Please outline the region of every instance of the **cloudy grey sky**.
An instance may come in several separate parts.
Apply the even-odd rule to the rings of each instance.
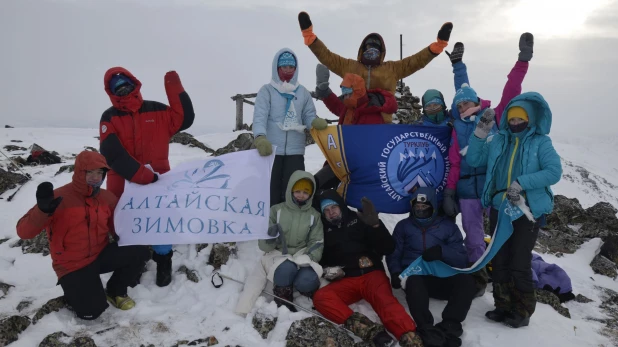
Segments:
[[[618,76],[618,0],[470,0],[464,1],[350,0],[122,0],[1,0],[0,5],[0,103],[0,125],[40,127],[97,127],[101,113],[111,104],[103,89],[103,75],[109,67],[120,65],[132,71],[144,84],[142,92],[145,99],[167,102],[162,78],[168,70],[177,70],[196,107],[196,120],[190,132],[197,134],[231,131],[234,127],[235,105],[230,96],[239,93],[253,93],[269,80],[272,57],[282,46],[292,48],[299,56],[300,82],[310,90],[314,88],[316,59],[304,44],[297,21],[298,12],[305,9],[311,15],[316,35],[333,51],[345,57],[355,57],[360,41],[369,32],[379,32],[386,39],[387,59],[399,59],[399,34],[403,34],[403,55],[410,55],[432,43],[442,23],[451,20],[454,24],[449,50],[457,40],[465,43],[465,58],[472,85],[480,96],[498,103],[507,75],[517,58],[519,35],[528,30],[535,35],[535,52],[524,85],[524,91],[538,91],[546,97],[554,114],[552,131],[556,134],[617,135],[616,109]],[[448,100],[454,95],[451,64],[443,53],[424,69],[404,80],[416,96],[429,88],[439,88]],[[320,116],[332,117],[320,102],[316,102]],[[245,105],[245,122],[251,122],[253,108]],[[335,91],[341,80],[334,75],[330,83]]]

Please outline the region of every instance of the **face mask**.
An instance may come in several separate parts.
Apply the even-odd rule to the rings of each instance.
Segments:
[[[442,111],[436,114],[428,114],[426,115],[429,120],[433,123],[438,124],[442,122],[445,119],[444,112]]]
[[[377,62],[380,56],[380,50],[379,50],[376,48],[370,48],[363,52],[363,57],[365,61],[370,62]]]
[[[278,69],[278,75],[281,81],[289,82],[294,76],[295,72],[295,70],[294,70],[290,72],[283,72],[283,70],[282,69]]]
[[[522,123],[515,125],[513,125],[509,124],[509,128],[512,133],[519,133],[523,131],[527,128],[529,123],[527,122],[522,122]]]
[[[421,209],[414,207],[413,211],[415,218],[419,220],[419,221],[428,219],[432,217],[433,213],[433,207],[429,206],[429,207],[422,209]]]
[[[135,88],[133,85],[126,83],[115,89],[114,94],[114,95],[119,96],[125,96],[130,94]]]
[[[103,180],[102,180],[98,182],[87,182],[89,186],[93,187],[94,188],[100,188],[102,186]]]

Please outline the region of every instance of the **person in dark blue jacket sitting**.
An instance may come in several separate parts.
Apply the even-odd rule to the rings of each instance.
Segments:
[[[468,274],[458,274],[452,277],[442,278],[431,276],[410,276],[402,283],[398,275],[420,256],[426,261],[435,261],[440,260],[453,267],[465,268],[468,261],[467,253],[459,227],[449,218],[437,216],[438,205],[434,188],[421,187],[414,194],[411,201],[412,211],[409,217],[401,221],[396,225],[393,235],[395,242],[395,251],[386,258],[393,288],[398,289],[403,285],[410,313],[417,325],[417,332],[423,340],[425,347],[436,346],[461,346],[461,341],[459,337],[463,334],[462,323],[466,318],[476,291],[474,278]],[[449,301],[442,313],[442,321],[434,326],[434,319],[429,309],[429,297]]]

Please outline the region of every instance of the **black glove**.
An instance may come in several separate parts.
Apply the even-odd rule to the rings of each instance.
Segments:
[[[428,262],[432,261],[441,260],[442,258],[442,249],[440,245],[436,245],[434,246],[429,248],[424,251],[422,255],[423,260],[427,261]]]
[[[44,182],[38,185],[36,193],[37,205],[40,210],[45,213],[49,214],[53,214],[61,202],[63,198],[62,197],[58,197],[54,199],[54,191],[53,184],[49,182]]]
[[[531,60],[533,55],[534,38],[531,33],[523,33],[520,38],[519,45],[520,52],[519,55],[518,60],[527,62]]]
[[[361,199],[362,208],[363,209],[357,212],[359,219],[365,224],[373,227],[380,224],[380,220],[373,204],[366,196]]]
[[[449,41],[452,29],[453,29],[453,24],[450,22],[446,22],[448,23],[443,24],[441,28],[438,33],[438,39],[446,41]]]
[[[401,287],[401,280],[399,277],[400,273],[391,273],[391,285],[393,289],[400,289]]]
[[[457,63],[462,61],[464,50],[464,44],[460,42],[456,42],[454,47],[451,54],[447,51],[445,51],[453,65]]]
[[[301,30],[303,30],[307,29],[312,26],[312,23],[308,14],[308,13],[304,12],[300,12],[298,16],[298,20],[300,25]]]
[[[150,183],[154,183],[158,181],[158,175],[156,174],[154,174],[153,181]]]
[[[455,189],[448,188],[444,190],[443,199],[443,204],[442,206],[445,214],[450,217],[456,217],[459,212],[459,207],[455,199],[456,192]]]

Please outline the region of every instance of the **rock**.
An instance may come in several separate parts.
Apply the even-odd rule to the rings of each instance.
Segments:
[[[604,242],[600,249],[600,254],[615,263],[618,263],[618,235],[608,235],[604,240]]]
[[[32,303],[32,301],[24,300],[18,304],[16,308],[18,312],[20,312],[29,307]]]
[[[305,128],[304,131],[304,132],[306,136],[305,146],[309,146],[310,145],[315,144],[315,141],[312,136],[310,132],[310,131]]]
[[[3,147],[5,150],[9,152],[14,151],[27,151],[27,148],[22,147],[13,145],[7,145]]]
[[[252,125],[254,124],[248,125],[245,123],[240,127],[240,129],[233,130],[236,131],[243,130],[252,131]]]
[[[36,313],[32,320],[32,324],[35,324],[46,315],[52,312],[57,312],[63,308],[67,308],[66,302],[63,296],[61,296],[50,300],[39,309]]]
[[[585,295],[578,294],[574,299],[574,301],[581,303],[589,303],[594,301],[590,299],[584,296]]]
[[[0,346],[5,346],[19,339],[19,334],[25,330],[31,323],[29,318],[25,316],[12,316],[1,321],[0,322]]]
[[[186,274],[187,278],[191,281],[195,283],[197,283],[199,282],[199,278],[197,272],[194,270],[190,270],[184,265],[183,265],[176,271],[178,272]]]
[[[19,185],[24,183],[30,179],[22,174],[6,171],[0,168],[0,195],[7,191],[15,188]]]
[[[618,275],[616,267],[616,264],[600,254],[597,254],[594,258],[590,264],[594,272],[598,274],[607,276],[613,279],[615,279]]]
[[[251,148],[253,144],[253,133],[243,133],[238,136],[236,140],[231,141],[228,145],[215,151],[214,156],[219,156],[221,155],[238,151],[247,150]]]
[[[208,264],[213,266],[215,269],[219,269],[222,265],[226,264],[229,259],[230,255],[234,252],[235,253],[236,246],[235,243],[218,243],[213,245],[213,247],[209,256]]]
[[[405,85],[402,81],[397,81],[396,96],[399,110],[393,116],[393,123],[400,124],[419,124],[422,118],[421,112],[422,106],[418,104],[421,100],[417,97],[412,95],[409,87]]]
[[[10,140],[10,142],[17,143],[21,143],[24,141],[18,140]]]
[[[618,236],[618,219],[616,215],[617,210],[610,204],[606,202],[600,202],[586,210],[587,221],[584,223],[579,231],[582,237],[590,238],[601,237],[604,241],[610,236]]]
[[[190,346],[199,346],[197,345],[203,346],[204,343],[206,347],[207,346],[211,346],[215,345],[219,343],[215,336],[210,336],[210,337],[194,340],[189,342],[188,340],[181,340],[176,343],[171,347]]]
[[[311,317],[296,321],[291,325],[286,337],[286,347],[354,347],[354,341],[344,330],[340,329],[316,316]]]
[[[252,320],[252,324],[255,329],[259,332],[263,339],[267,339],[269,332],[273,330],[276,324],[278,318],[273,316],[260,313],[256,313]]]
[[[5,128],[15,128],[9,125],[5,125]]]
[[[585,319],[602,323],[606,326],[600,331],[602,335],[609,337],[613,341],[614,345],[618,345],[618,293],[610,289],[597,286],[594,288],[601,291],[602,303],[600,307],[604,313],[609,317],[607,318],[598,318],[588,317]]]
[[[11,239],[9,238],[2,238],[4,239],[0,239],[0,244],[1,244]]]
[[[39,347],[97,347],[94,341],[91,337],[83,336],[77,337],[67,343],[63,342],[63,340],[67,340],[71,337],[61,331],[48,335],[39,345]]]
[[[569,310],[565,307],[561,305],[560,300],[556,294],[552,292],[546,290],[540,289],[536,289],[536,298],[537,302],[549,305],[560,314],[565,317],[571,318]]]
[[[203,243],[205,244],[196,244],[196,250],[198,253],[202,250],[208,247],[208,243]]]
[[[65,165],[61,166],[54,176],[56,176],[62,173],[67,172],[65,173],[70,173],[74,172],[74,165]]]
[[[84,146],[84,148],[85,150],[94,152],[99,153],[99,151],[95,148],[88,146]]]
[[[556,229],[569,224],[578,224],[582,223],[586,220],[585,216],[586,212],[576,198],[570,199],[561,195],[556,195],[554,198],[554,209],[551,214],[547,216],[547,224],[549,229]]]
[[[201,149],[207,153],[211,154],[215,152],[215,151],[205,145],[201,142],[194,138],[191,134],[184,132],[180,132],[175,135],[170,139],[170,143],[177,143],[191,147],[195,147]]]
[[[15,286],[1,282],[0,283],[0,292],[4,293],[3,294],[3,296],[7,294],[10,288],[12,288]]]
[[[49,243],[45,231],[43,231],[38,235],[32,239],[27,240],[21,239],[10,247],[17,247],[21,246],[23,254],[28,254],[39,253],[45,256],[49,255]]]

